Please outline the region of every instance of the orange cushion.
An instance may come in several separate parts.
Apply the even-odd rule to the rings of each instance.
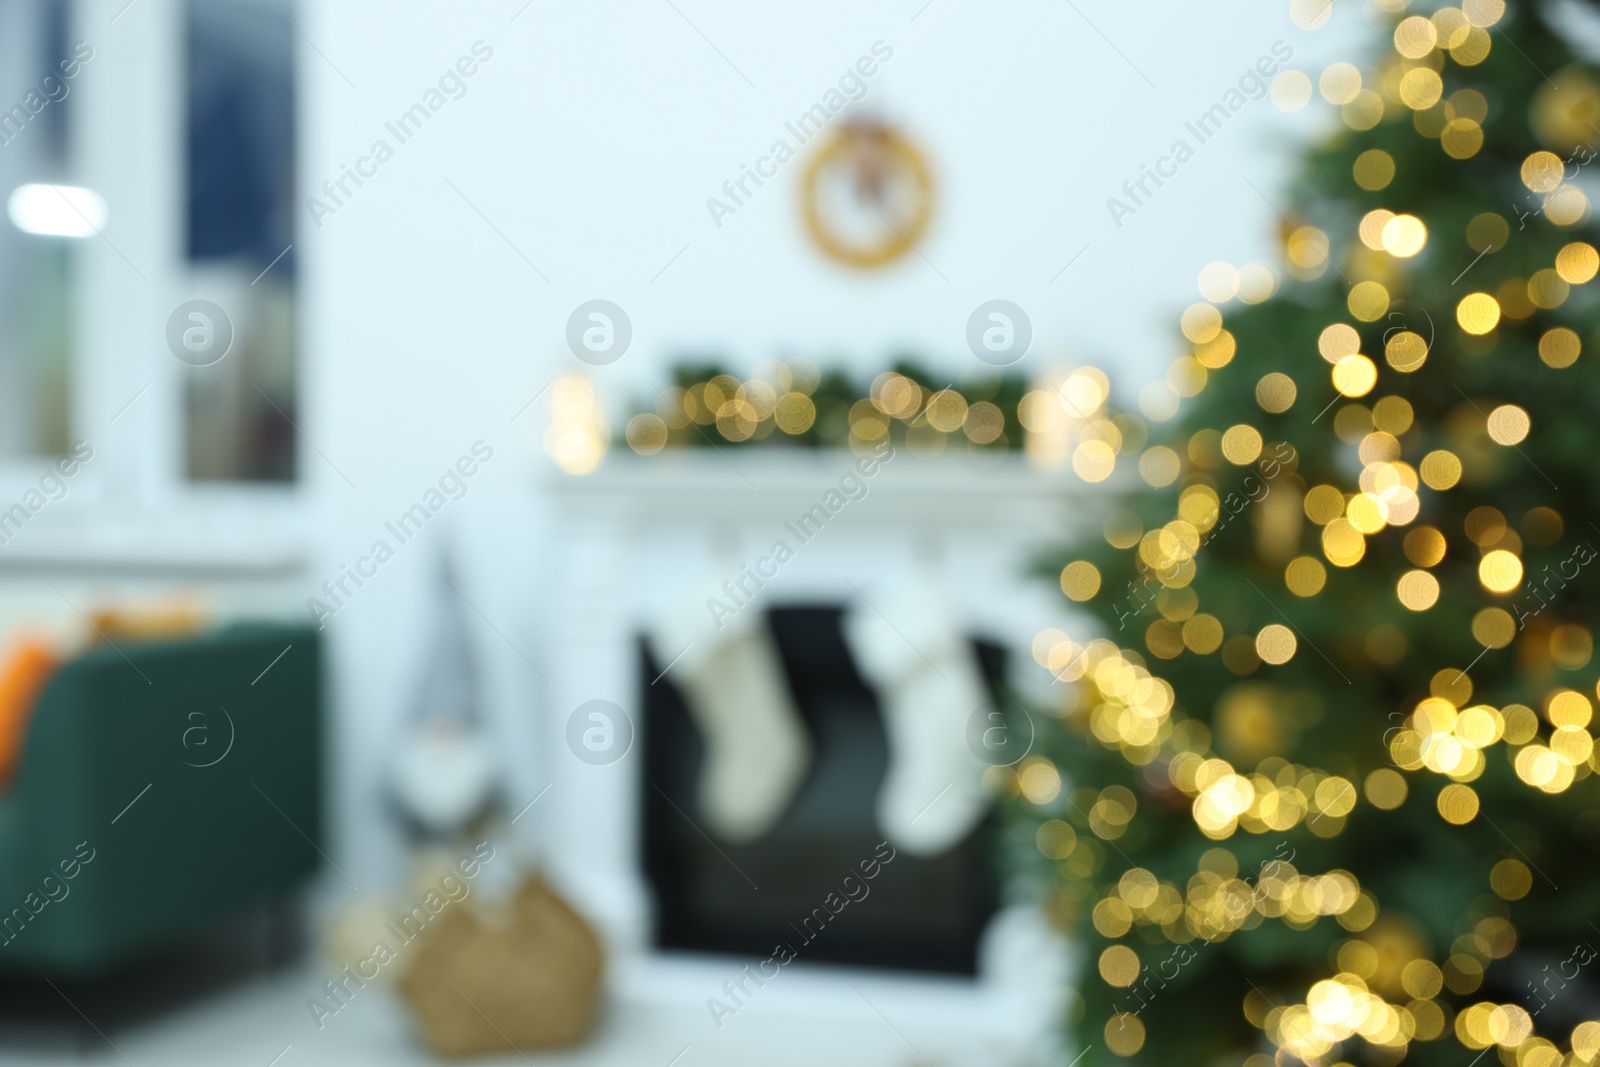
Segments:
[[[0,661],[0,788],[4,787],[14,770],[22,749],[32,711],[39,694],[59,664],[53,648],[36,638],[17,640]]]

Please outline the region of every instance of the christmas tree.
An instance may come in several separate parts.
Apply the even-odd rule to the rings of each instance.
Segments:
[[[1600,349],[1596,238],[1586,189],[1600,172],[1600,78],[1571,49],[1559,4],[1467,0],[1457,8],[1384,1],[1392,32],[1365,64],[1329,66],[1317,88],[1343,121],[1288,190],[1257,189],[1281,223],[1287,278],[1268,296],[1260,272],[1209,266],[1180,326],[1193,350],[1140,399],[1147,420],[1108,413],[1105,376],[1080,370],[1047,400],[1077,417],[1074,464],[1086,478],[1124,483],[1098,537],[1048,561],[1050,572],[1097,622],[1092,632],[1040,634],[1034,655],[1057,676],[1059,703],[1030,717],[1037,732],[1028,757],[991,775],[1015,795],[1018,836],[1049,881],[1049,905],[1086,948],[1068,1054],[1083,1064],[1315,1064],[1591,1064],[1600,1050],[1600,893],[1600,788],[1593,736],[1600,662],[1592,658],[1600,583]]]

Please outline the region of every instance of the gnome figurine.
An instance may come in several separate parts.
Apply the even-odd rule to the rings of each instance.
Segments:
[[[476,672],[453,568],[447,553],[441,553],[435,595],[435,632],[416,691],[414,707],[400,737],[391,768],[390,787],[392,796],[409,830],[419,843],[438,844],[459,838],[473,822],[488,812],[498,792],[500,773],[479,702]]]

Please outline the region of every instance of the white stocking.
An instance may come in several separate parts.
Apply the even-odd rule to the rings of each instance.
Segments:
[[[973,649],[942,602],[921,591],[902,597],[855,605],[845,618],[844,633],[857,667],[876,691],[883,713],[889,748],[889,768],[878,797],[877,816],[880,829],[896,847],[918,855],[939,854],[959,842],[985,814],[980,781],[986,765],[967,747],[969,719],[990,701]]]
[[[811,763],[812,743],[796,708],[774,640],[758,607],[747,605],[735,615],[722,618],[719,630],[703,609],[653,625],[649,637],[654,656],[681,693],[706,743],[706,758],[699,788],[699,807],[715,836],[734,843],[752,842],[768,833],[788,808]]]

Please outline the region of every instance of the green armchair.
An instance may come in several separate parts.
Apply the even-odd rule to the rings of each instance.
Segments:
[[[233,627],[190,640],[104,646],[64,665],[47,684],[32,715],[16,773],[0,794],[0,974],[90,981],[168,945],[202,925],[256,904],[279,900],[323,862],[321,641],[310,627],[252,625]]]

